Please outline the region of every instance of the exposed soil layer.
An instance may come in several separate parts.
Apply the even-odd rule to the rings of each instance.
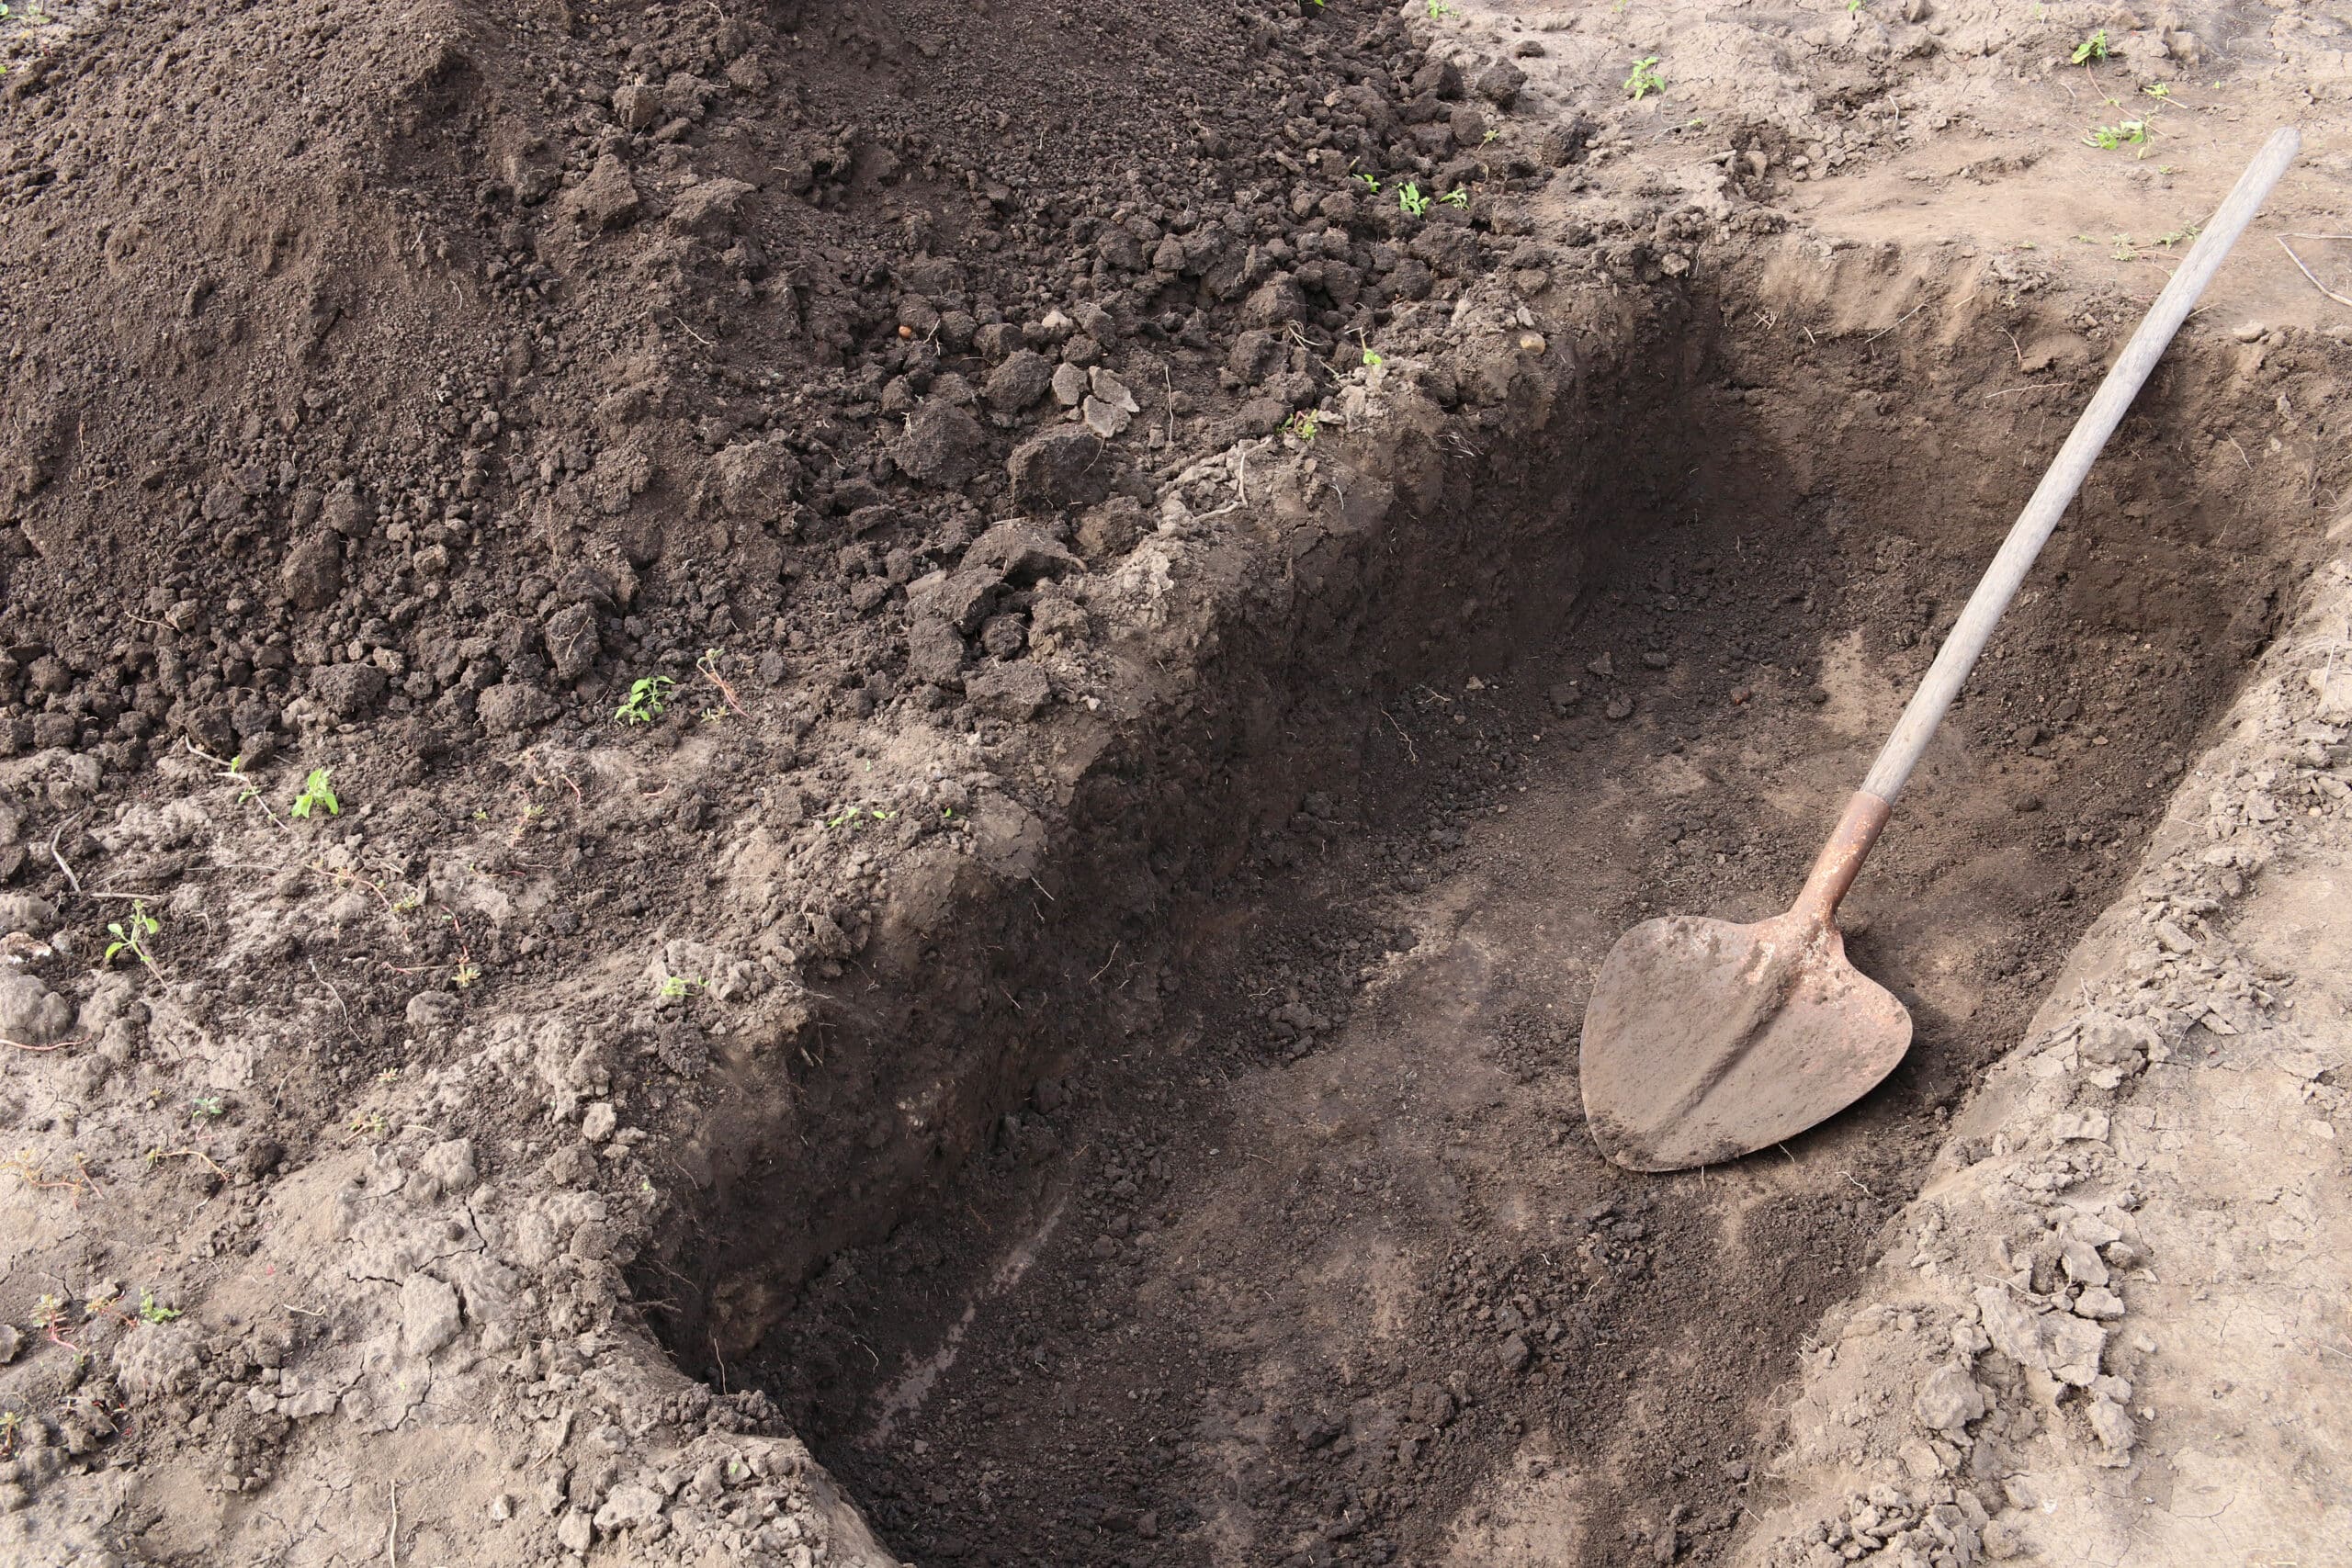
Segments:
[[[1740,1530],[1794,1350],[1871,1254],[1980,1066],[2015,1037],[2276,616],[2345,478],[2339,329],[2283,254],[2234,268],[2093,478],[1851,903],[1855,955],[1913,1006],[1913,1057],[1856,1115],[1728,1171],[1636,1182],[1594,1160],[1577,1119],[1573,1032],[1597,956],[1644,912],[1760,912],[1785,898],[1820,831],[2243,135],[2238,103],[2338,93],[2335,25],[2281,17],[2271,41],[2301,75],[2158,109],[2163,162],[1969,146],[2030,98],[2031,135],[2074,149],[2076,78],[2120,96],[2259,36],[2238,23],[1915,0],[1808,28],[1654,5],[1543,13],[1329,3],[364,5],[74,3],[0,17],[0,1559],[49,1562],[811,1563],[1704,1560]],[[2315,129],[2296,212],[2326,211],[2346,167]],[[1680,35],[1658,92],[1620,82],[1652,27]],[[2120,57],[2061,70],[2093,25]]]
[[[902,1552],[927,1562],[1611,1561],[1635,1545],[1713,1561],[1748,1498],[1766,1395],[1918,1179],[1976,1073],[2017,1038],[2060,961],[2130,864],[2209,714],[2265,638],[2303,518],[2301,498],[2262,498],[2216,468],[2196,487],[2177,481],[2211,353],[2188,356],[2120,437],[2036,591],[2014,613],[1848,911],[1855,958],[1911,1007],[1918,1033],[1905,1066],[1857,1111],[1786,1152],[1704,1178],[1633,1178],[1600,1160],[1580,1131],[1575,1030],[1598,961],[1626,925],[1670,908],[1756,917],[1781,906],[2064,427],[2059,412],[1983,415],[1966,355],[1922,385],[1921,356],[1870,344],[1796,355],[1732,302],[1712,298],[1649,322],[1538,457],[1495,456],[1432,530],[1399,542],[1412,564],[1360,609],[1361,664],[1315,657],[1295,671],[1241,795],[1272,794],[1245,863],[1184,902],[1172,964],[1154,974],[1102,932],[1085,987],[1165,990],[1169,1021],[1075,1057],[1000,1126],[984,1160],[882,1245],[840,1254],[737,1377],[768,1387]],[[1557,1472],[1555,1512],[1532,1518],[1487,1506],[1498,1474]]]

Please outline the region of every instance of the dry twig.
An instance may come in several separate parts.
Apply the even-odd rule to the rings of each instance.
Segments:
[[[2278,242],[2297,267],[2316,288],[2330,299],[2351,308],[2352,299],[2324,285],[2287,243],[2287,235],[2277,236]],[[2322,239],[2340,239],[2347,236],[2318,235],[2301,235],[2297,237]]]

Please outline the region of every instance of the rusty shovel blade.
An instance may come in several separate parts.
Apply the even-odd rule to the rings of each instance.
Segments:
[[[1750,925],[1679,915],[1646,920],[1623,936],[1603,964],[1587,1009],[1580,1055],[1582,1092],[1589,1127],[1605,1156],[1632,1169],[1659,1172],[1723,1162],[1779,1143],[1849,1106],[1890,1073],[1906,1052],[1913,1032],[1908,1012],[1892,994],[1851,967],[1836,920],[1837,908],[1892,812],[1889,801],[1863,790],[1851,796],[1794,905],[1783,914]]]
[[[1908,1012],[1892,994],[1850,965],[1838,931],[1795,910],[1746,926],[1696,916],[1645,920],[1621,938],[1602,966],[1586,1014],[1581,1049],[1582,1095],[1592,1134],[1608,1158],[1634,1170],[1665,1171],[1719,1163],[1773,1145],[1845,1109],[1880,1082],[1905,1055],[1913,1031]]]

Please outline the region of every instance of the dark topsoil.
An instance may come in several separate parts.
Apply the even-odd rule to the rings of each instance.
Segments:
[[[1204,1522],[1202,1472],[1163,1478],[1136,1456],[1176,1429],[1282,1455],[1240,1488],[1286,1497],[1256,1540],[1329,1558],[1385,1557],[1555,1409],[1588,1429],[1617,1409],[1607,1356],[1622,1335],[1652,1348],[1755,1312],[1753,1342],[1670,1402],[1676,1412],[1624,1495],[1675,1498],[1715,1533],[1730,1520],[1724,1455],[1692,1435],[1766,1389],[1808,1314],[1661,1280],[1659,1258],[1698,1248],[1705,1222],[1620,1194],[1578,1148],[1561,1221],[1574,1255],[1526,1254],[1492,1236],[1414,1240],[1431,1293],[1408,1303],[1417,1347],[1290,1407],[1254,1404],[1168,1320],[1125,1357],[1149,1370],[1029,1411],[997,1461],[1016,1474],[979,1510],[920,1477],[942,1444],[963,1453],[1008,1421],[1025,1384],[1019,1359],[1118,1362],[1140,1208],[1169,1225],[1230,1108],[1202,1079],[1281,1071],[1347,1017],[1345,974],[1408,951],[1411,909],[1381,903],[1370,919],[1319,911],[1367,879],[1428,895],[1546,726],[1577,755],[1555,789],[1590,793],[1593,759],[1702,739],[1735,685],[1809,709],[1814,654],[1777,628],[1833,597],[1816,513],[1768,570],[1726,521],[1742,490],[1786,476],[1760,457],[1694,484],[1688,457],[1752,435],[1737,411],[1785,384],[1782,448],[1835,421],[1823,384],[1710,357],[1717,333],[1651,313],[1658,255],[1711,226],[1634,213],[1538,242],[1515,199],[1579,152],[1576,129],[1487,139],[1510,110],[1515,73],[1431,63],[1392,14],[1329,5],[386,8],[342,1],[99,11],[0,86],[0,328],[6,342],[0,875],[88,940],[28,970],[69,996],[91,992],[97,929],[131,890],[199,911],[208,899],[295,911],[261,946],[175,917],[169,1004],[224,1038],[332,997],[339,1026],[282,1031],[193,1160],[167,1168],[188,1206],[274,1184],[357,1135],[368,1086],[482,1058],[467,1050],[517,1020],[554,1089],[544,1105],[516,1043],[512,1085],[479,1083],[450,1128],[477,1140],[491,1180],[601,1189],[615,1218],[521,1337],[642,1325],[735,1393],[706,1408],[739,1427],[775,1416],[744,1365],[874,1489],[902,1547],[1041,1561],[1153,1560],[1152,1536]],[[883,1465],[847,1445],[871,1419],[876,1333],[917,1358],[1002,1257],[1004,1237],[1064,1192],[1073,1209],[1015,1322],[983,1317],[929,1444]],[[2268,558],[2216,552],[2233,592],[2128,669],[2144,733],[2101,760],[2160,780],[2199,709],[2160,711],[2154,662],[2223,683],[2264,621]],[[1555,692],[1597,650],[1637,660],[1648,616],[1703,611],[1724,689],[1615,726],[1612,692]],[[1913,1154],[2088,910],[2050,889],[2029,937],[1983,962],[2002,979],[1968,1049],[1939,1056],[1897,1113]],[[217,1410],[235,1438],[228,1483],[266,1487],[284,1417],[238,1415],[233,1382],[183,1389],[120,1443],[87,1384],[76,1463],[138,1465]],[[300,838],[257,888],[203,833],[108,830],[235,758],[250,830]],[[1377,348],[1401,412],[1377,449],[1295,435],[1213,477],[1196,460],[1275,432]],[[1898,546],[1854,614],[1922,660],[1980,539],[1914,566]],[[1892,1194],[1766,1212],[1752,1228],[1833,1289]],[[1750,888],[1781,882],[1810,845],[1767,842],[1719,806],[1654,824],[1739,861]],[[2117,862],[2133,809],[2102,803],[2086,771],[2045,818],[2055,852]],[[1506,1008],[1498,1068],[1557,1096],[1570,1036],[1558,1017]],[[1862,364],[1875,413],[1838,478],[1850,494],[1883,484],[1902,366]],[[1207,1067],[1055,1066],[1089,1042],[1216,1034]],[[1695,860],[1596,876],[1595,918],[1628,917],[1645,898],[1699,902]],[[1458,711],[1410,694],[1475,652],[1548,660]],[[1204,580],[1149,599],[1141,540],[1220,545],[1214,519],[1242,480],[1231,548],[1194,551]],[[2047,760],[2030,658],[1988,735]],[[79,1094],[144,1094],[156,1065],[123,1053],[80,1057]],[[1211,1268],[1253,1278],[1293,1245],[1278,1225],[1224,1237]],[[1542,335],[1450,329],[1452,301],[1512,320],[1508,288],[1544,310]],[[616,1103],[628,1125],[600,1155],[542,1112]],[[1627,599],[1578,633],[1536,634],[1581,591],[1613,581]],[[553,1399],[569,1348],[518,1353],[517,1399]],[[277,827],[309,770],[325,767],[344,813]],[[2067,606],[2098,625],[2118,613],[2094,546]],[[891,1224],[944,1190],[981,1231]],[[2008,454],[1989,425],[1939,456],[1966,490],[1971,455]],[[1532,1172],[1573,1122],[1516,1123]],[[0,1126],[47,1133],[57,1115],[0,1093]],[[1722,385],[1723,407],[1697,425],[1668,417],[1693,388]],[[1711,601],[1674,525],[1703,513]],[[2029,479],[2004,468],[1972,491],[1988,516]],[[1335,1199],[1312,1173],[1283,1201],[1312,1222]],[[1350,1379],[1377,1382],[1377,1420],[1351,1428]],[[139,1151],[94,1150],[96,1177],[138,1173]],[[6,1315],[28,1322],[37,1290],[12,1280]],[[614,717],[634,683],[652,688],[631,728]],[[2157,522],[2213,546],[2208,514]],[[1432,205],[1409,217],[1396,199],[1408,178]]]
[[[9,73],[0,318],[9,353],[0,752],[49,758],[41,795],[12,806],[0,876],[63,894],[49,838],[87,886],[165,888],[198,851],[111,865],[92,805],[119,799],[164,752],[238,763],[281,814],[311,766],[375,817],[328,824],[374,879],[433,879],[432,823],[526,815],[488,871],[555,867],[575,897],[484,929],[428,918],[340,991],[357,1037],[278,1067],[300,1096],[401,1058],[416,972],[528,987],[632,940],[703,889],[742,807],[796,851],[754,901],[759,952],[800,980],[837,980],[868,946],[882,871],[932,840],[1021,833],[1026,808],[988,809],[1006,791],[1055,809],[1023,760],[1023,730],[1081,699],[1036,658],[1095,635],[1058,580],[1118,562],[1186,461],[1314,406],[1373,334],[1401,355],[1445,342],[1396,307],[1453,297],[1500,255],[1490,210],[1536,166],[1478,151],[1515,75],[1430,63],[1392,17],[1148,3],[1121,8],[911,5],[849,7],[125,8]],[[642,752],[685,746],[695,777],[654,803],[571,796],[581,817],[544,818],[514,795],[599,785],[569,754],[621,739]],[[826,836],[864,796],[881,737],[967,746],[937,800]],[[854,1174],[864,1127],[817,1127],[825,1178],[891,1191],[899,1176]],[[786,1280],[865,1209],[759,1240]],[[668,712],[639,734],[612,718],[635,682],[661,679]],[[238,1002],[291,998],[304,970],[290,962],[240,975]],[[1398,177],[1479,195],[1408,220],[1394,197]],[[1416,373],[1442,405],[1459,395],[1442,356]]]
[[[1102,1037],[1037,1088],[947,1201],[834,1258],[748,1366],[899,1547],[925,1561],[1033,1564],[1479,1561],[1518,1536],[1527,1562],[1720,1561],[1767,1477],[1769,1397],[1919,1179],[1980,1070],[2018,1041],[2064,955],[2127,870],[2208,714],[2265,638],[2296,542],[2300,499],[2180,479],[2170,456],[2200,435],[2219,351],[2188,345],[2092,483],[2039,592],[2014,612],[1846,912],[1852,953],[1913,1010],[1915,1048],[1886,1086],[1829,1128],[1707,1181],[1630,1176],[1602,1161],[1581,1130],[1576,1022],[1609,942],[1646,915],[1680,910],[1752,919],[1782,908],[1906,688],[1922,672],[1990,549],[2064,424],[2063,396],[2011,421],[1954,418],[1923,439],[1917,408],[1964,410],[1970,355],[1934,371],[1884,348],[1800,351],[1668,310],[1582,391],[1598,426],[1562,416],[1532,451],[1489,454],[1413,563],[1419,587],[1392,586],[1354,654],[1302,683],[1263,750],[1279,802],[1222,878],[1177,908],[1173,960],[1139,964],[1103,933],[1094,987],[1169,994],[1164,1023]],[[1836,715],[1860,685],[1879,705],[1859,726]],[[1832,670],[1823,649],[1852,633],[1852,663]]]
[[[8,39],[0,104],[0,316],[9,419],[0,434],[1,874],[13,919],[69,939],[16,954],[40,986],[17,1044],[68,1056],[12,1062],[4,1124],[49,1141],[179,1096],[174,1064],[140,1046],[147,1004],[106,1005],[107,1049],[64,1028],[131,893],[165,915],[152,996],[209,1038],[252,1037],[332,998],[333,1026],[288,1030],[241,1092],[203,1098],[199,1164],[79,1143],[93,1180],[127,1169],[186,1187],[155,1218],[226,1206],[218,1247],[250,1254],[255,1213],[283,1176],[368,1133],[358,1096],[464,1057],[469,1028],[533,1016],[573,1032],[560,1055],[659,1133],[663,1189],[695,1224],[664,1224],[644,1171],[564,1147],[534,1180],[607,1187],[632,1213],[617,1249],[674,1285],[657,1322],[683,1347],[748,1345],[809,1267],[956,1165],[1048,1053],[978,982],[1017,994],[1062,978],[1057,948],[994,959],[1000,916],[965,914],[978,892],[1026,880],[1070,778],[1104,753],[1082,720],[1115,684],[1071,580],[1109,571],[1175,506],[1216,504],[1208,486],[1170,487],[1191,460],[1313,408],[1375,336],[1437,411],[1504,394],[1459,389],[1449,303],[1502,258],[1539,279],[1544,256],[1506,229],[1509,193],[1577,152],[1571,136],[1504,157],[1485,134],[1514,96],[1515,71],[1430,62],[1395,19],[1353,7],[1122,6],[369,7],[96,6]],[[723,982],[665,954],[681,996],[626,970],[684,931],[749,953],[753,1021],[722,1040],[692,1021],[693,987]],[[1131,920],[1233,836],[1181,814],[1118,874]],[[488,1150],[542,1159],[532,1095],[483,1093],[456,1121]],[[269,849],[262,870],[179,807],[208,771]],[[286,1419],[237,1417],[226,1484],[266,1485]],[[566,1330],[627,1314],[619,1272],[598,1263],[554,1312]],[[118,1461],[209,1439],[185,1424],[236,1391],[210,1378]],[[105,1371],[70,1395],[80,1464],[123,1416]],[[944,1076],[957,1100],[933,1124],[904,1121],[905,1090]],[[340,814],[288,818],[311,770],[328,769]],[[43,1281],[11,1280],[6,1314],[31,1323]],[[79,1238],[68,1292],[118,1247]],[[202,1353],[256,1366],[233,1322]]]

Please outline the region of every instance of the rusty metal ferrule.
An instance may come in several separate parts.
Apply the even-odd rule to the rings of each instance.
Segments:
[[[1834,927],[1836,912],[1892,813],[1892,803],[1868,791],[1856,791],[1849,800],[1833,832],[1817,857],[1792,912],[1826,930]]]

